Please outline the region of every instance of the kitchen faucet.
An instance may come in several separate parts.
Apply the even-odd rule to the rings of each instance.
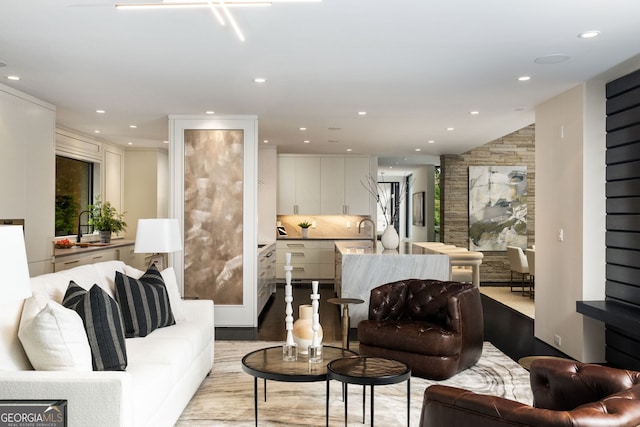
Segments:
[[[372,243],[372,247],[375,251],[376,247],[377,237],[376,226],[375,222],[370,218],[366,218],[362,219],[358,224],[358,233],[362,232],[361,231],[361,227],[364,222],[370,222],[372,226],[372,239],[371,237]]]
[[[80,212],[78,218],[78,231],[77,236],[76,243],[80,243],[81,241],[82,235],[81,226],[82,228],[81,219],[82,215],[85,213],[90,214],[88,215],[90,218],[91,214],[91,211],[87,210]],[[86,224],[87,226],[90,224]]]

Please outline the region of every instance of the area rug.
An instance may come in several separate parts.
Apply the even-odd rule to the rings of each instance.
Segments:
[[[215,359],[213,371],[205,380],[175,425],[179,427],[196,426],[255,426],[253,392],[254,378],[242,370],[241,359],[247,352],[279,344],[275,342],[254,341],[215,341]],[[532,403],[528,372],[489,343],[485,341],[482,356],[478,364],[445,381],[431,381],[416,377],[411,378],[410,425],[418,426],[423,400],[424,389],[433,384],[442,384],[460,387],[480,393],[500,396],[528,404]],[[258,426],[325,426],[325,410],[326,382],[302,383],[267,382],[267,402],[264,401],[262,380],[259,379]],[[376,425],[388,427],[393,426],[406,426],[406,383],[375,387],[374,409]],[[362,387],[353,385],[348,387],[348,426],[362,426]],[[329,426],[344,426],[344,409],[340,383],[333,381],[331,385]],[[367,387],[365,424],[370,425],[369,403],[370,391]],[[351,348],[357,352],[358,343],[352,343]],[[339,342],[331,344],[339,347]]]

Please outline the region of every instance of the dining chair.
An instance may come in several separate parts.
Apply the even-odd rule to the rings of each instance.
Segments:
[[[529,270],[527,259],[523,251],[520,247],[512,246],[507,246],[507,251],[508,259],[510,267],[511,278],[510,283],[512,293],[514,289],[513,272],[521,274],[521,287],[522,295],[525,295],[525,280],[528,276]]]
[[[525,249],[525,253],[528,265],[530,285],[530,290],[529,294],[530,298],[534,298],[535,282],[535,249]]]

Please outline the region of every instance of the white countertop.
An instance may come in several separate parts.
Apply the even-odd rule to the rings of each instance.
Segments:
[[[372,246],[372,240],[356,240],[354,241],[344,241],[335,243],[337,250],[343,255],[423,255],[432,253],[423,247],[415,245],[409,242],[400,243],[398,249],[392,250],[385,249],[382,245],[380,241],[376,241],[376,245],[375,250]]]

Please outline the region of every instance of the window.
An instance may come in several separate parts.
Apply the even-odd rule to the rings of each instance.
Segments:
[[[61,236],[74,235],[78,233],[79,216],[93,200],[93,174],[94,163],[69,158],[56,155],[56,189],[55,212],[55,236]],[[84,215],[82,224],[83,228],[83,232],[88,233],[87,219]]]

